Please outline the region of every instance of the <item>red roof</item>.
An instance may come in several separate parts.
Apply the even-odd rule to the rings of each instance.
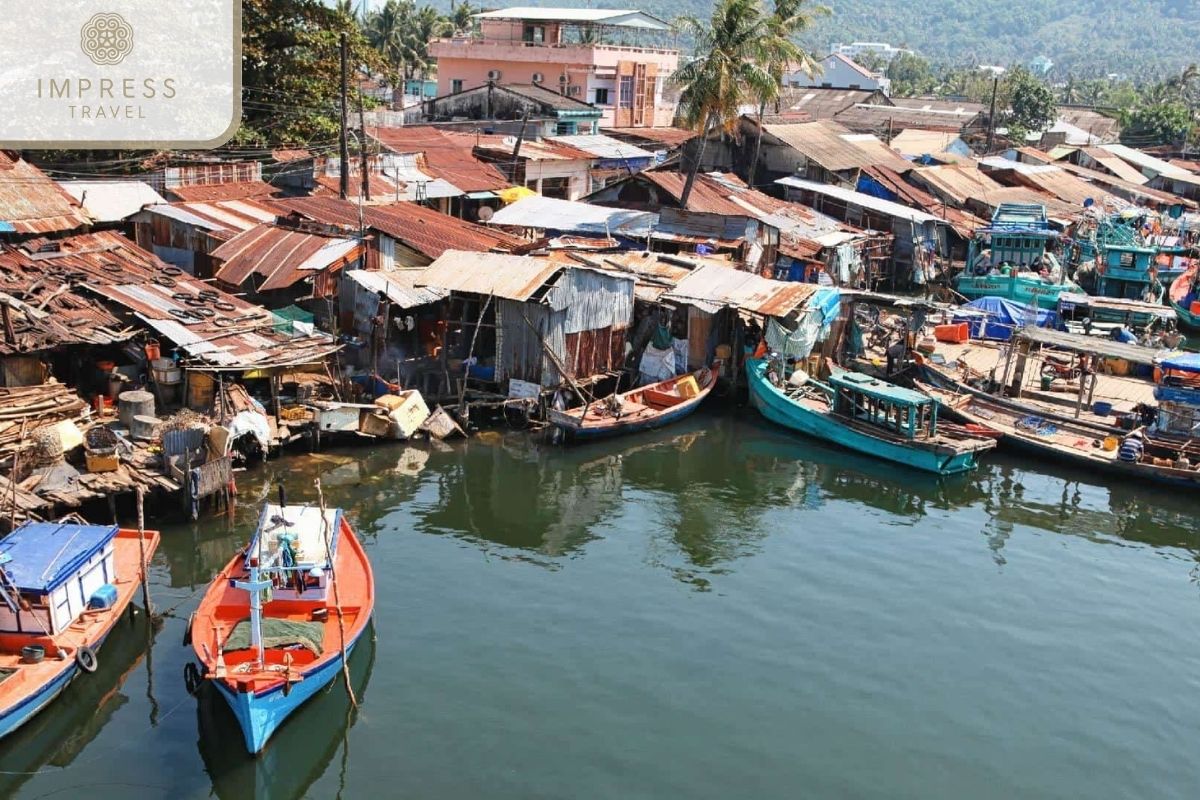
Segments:
[[[363,206],[363,221],[367,227],[381,232],[434,260],[447,250],[455,250],[485,252],[496,250],[510,251],[522,245],[524,240],[500,231],[443,214],[415,203],[403,202],[378,206]],[[279,206],[313,220],[330,224],[357,226],[359,209],[356,204],[338,199],[322,197],[280,199],[275,203]]]
[[[679,146],[700,135],[695,131],[674,127],[664,126],[662,127],[624,127],[602,128],[602,133],[620,137],[634,138],[650,142],[654,142],[673,147]]]
[[[703,212],[745,217],[752,216],[745,208],[728,199],[731,190],[705,174],[697,174],[686,210],[697,212]],[[651,170],[638,173],[638,177],[648,180],[670,195],[677,201],[681,200],[687,176],[679,172]]]
[[[425,153],[425,165],[423,170],[435,178],[441,178],[464,192],[495,191],[509,187],[512,183],[494,166],[480,161],[474,157],[475,136],[471,135],[452,135],[430,126],[407,126],[400,128],[368,128],[368,135],[375,139],[384,147],[396,153]]]
[[[187,202],[208,202],[226,200],[234,200],[272,195],[280,191],[275,187],[262,181],[242,181],[210,184],[199,184],[167,188],[165,191],[177,200]]]
[[[0,150],[0,231],[5,231],[10,224],[13,232],[20,234],[39,234],[73,230],[90,224],[91,220],[86,213],[70,195],[40,170],[12,153]]]
[[[335,271],[347,262],[357,258],[363,248],[355,240],[267,224],[263,224],[239,234],[212,252],[212,257],[223,262],[215,277],[226,284],[241,285],[254,274],[264,279],[257,289],[263,291],[286,288],[326,270]]]

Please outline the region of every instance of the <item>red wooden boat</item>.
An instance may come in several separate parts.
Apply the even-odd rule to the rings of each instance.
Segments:
[[[257,754],[289,715],[338,676],[371,618],[374,600],[373,574],[367,556],[341,510],[266,504],[253,540],[215,577],[193,618],[190,629],[192,645],[204,669],[204,676],[228,702],[241,726],[248,751]]]
[[[690,415],[704,400],[716,384],[716,376],[713,370],[706,367],[691,373],[675,377],[596,401],[580,407],[564,410],[550,409],[548,420],[572,439],[594,439],[626,434],[660,427]]]

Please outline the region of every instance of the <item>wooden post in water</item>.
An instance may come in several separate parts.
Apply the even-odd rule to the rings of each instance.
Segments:
[[[358,708],[358,702],[353,689],[349,670],[345,634],[343,614],[340,602],[337,581],[337,575],[330,543],[330,534],[320,479],[314,481],[318,496],[318,506],[320,512],[324,546],[329,567],[329,579],[332,590],[336,615],[338,620],[338,624],[343,676],[348,695],[354,708]]]
[[[148,615],[153,619],[153,612],[148,585],[145,543],[144,494],[144,488],[140,486],[136,489],[137,509],[137,523],[138,527],[140,578],[142,589],[143,602]]]

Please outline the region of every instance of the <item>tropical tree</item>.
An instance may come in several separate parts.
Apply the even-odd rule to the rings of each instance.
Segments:
[[[702,134],[698,152],[691,161],[681,199],[682,205],[686,208],[710,133],[719,128],[732,132],[737,122],[740,107],[747,101],[769,96],[776,83],[761,61],[762,51],[761,42],[767,37],[767,19],[758,0],[718,0],[708,26],[693,18],[681,18],[684,35],[690,35],[695,44],[692,59],[677,70],[672,79],[681,89],[679,115],[683,125]]]
[[[388,0],[383,6],[369,15],[365,29],[366,38],[375,49],[380,53],[390,69],[400,76],[404,76],[404,66],[408,50],[406,31],[412,3],[399,0]]]
[[[468,31],[473,27],[474,23],[473,15],[480,10],[476,7],[472,6],[469,0],[463,0],[459,2],[452,1],[449,19],[456,31]]]
[[[934,72],[928,61],[913,53],[898,53],[887,65],[886,75],[891,83],[891,93],[896,96],[918,96],[932,91],[936,84]]]
[[[1168,102],[1141,106],[1125,116],[1121,138],[1128,143],[1138,146],[1151,146],[1163,144],[1177,145],[1185,142],[1193,124],[1192,112],[1182,102]]]
[[[747,181],[752,188],[755,184],[755,177],[759,160],[763,135],[763,119],[767,103],[778,100],[785,73],[792,71],[802,72],[811,78],[820,72],[820,67],[812,57],[794,41],[794,37],[812,24],[816,16],[829,14],[829,8],[822,6],[805,7],[806,0],[775,0],[773,12],[765,21],[766,35],[759,44],[761,62],[769,74],[772,82],[758,96],[757,134],[753,156],[748,172]]]
[[[1029,132],[1046,130],[1054,121],[1057,113],[1057,109],[1053,92],[1045,83],[1023,68],[1018,67],[1009,72],[1005,81],[1008,109],[1005,119],[1012,139],[1019,141]]]

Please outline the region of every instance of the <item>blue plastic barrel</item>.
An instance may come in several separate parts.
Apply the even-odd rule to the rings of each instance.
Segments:
[[[91,610],[108,609],[113,607],[117,601],[118,597],[117,588],[111,584],[104,584],[93,593],[89,599],[87,607]]]
[[[1112,411],[1112,406],[1111,402],[1095,401],[1092,407],[1093,413],[1099,416],[1108,416]]]

